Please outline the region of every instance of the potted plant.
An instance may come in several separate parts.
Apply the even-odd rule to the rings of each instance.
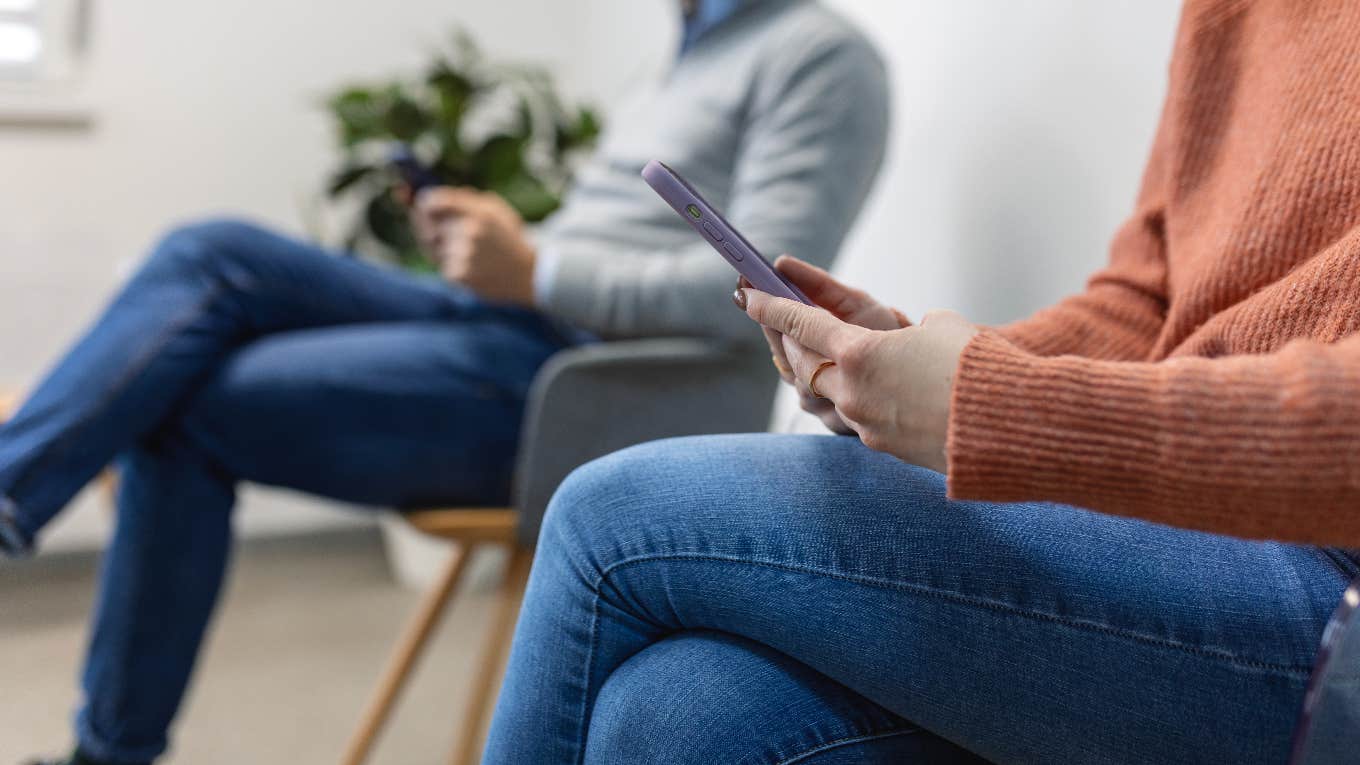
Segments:
[[[565,105],[550,74],[538,66],[491,62],[464,32],[455,31],[448,49],[436,52],[422,75],[340,88],[325,100],[342,157],[328,184],[327,195],[344,221],[341,247],[348,253],[361,253],[391,260],[415,271],[433,271],[410,230],[407,211],[392,193],[401,179],[390,162],[395,144],[408,149],[444,183],[497,192],[529,223],[541,221],[558,207],[581,153],[593,145],[600,131],[600,122],[591,108]],[[390,562],[399,581],[409,586],[426,587],[448,553],[445,544],[425,538],[403,524],[386,517],[381,524]]]
[[[430,270],[410,228],[406,209],[391,193],[400,180],[388,162],[394,145],[405,145],[446,184],[498,192],[529,223],[540,221],[557,209],[581,152],[594,144],[601,124],[591,108],[565,105],[549,72],[535,65],[494,63],[486,58],[465,32],[457,31],[448,50],[437,52],[421,77],[342,87],[326,100],[343,158],[328,184],[328,197],[356,211],[341,244],[347,252],[364,252],[386,257],[415,270]]]

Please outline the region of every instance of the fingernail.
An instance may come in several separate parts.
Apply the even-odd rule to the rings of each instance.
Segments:
[[[745,291],[742,289],[738,289],[734,291],[732,298],[733,301],[739,309],[746,311],[747,301]]]

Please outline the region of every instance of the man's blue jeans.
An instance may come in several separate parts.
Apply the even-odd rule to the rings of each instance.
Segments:
[[[580,469],[559,490],[546,519],[485,761],[492,764],[772,764],[997,762],[1002,763],[1283,763],[1322,629],[1356,566],[1336,551],[1194,533],[1057,505],[947,501],[942,477],[840,437],[748,435],[669,440],[624,450]]]
[[[117,531],[105,558],[84,679],[85,703],[77,717],[80,746],[92,756],[118,763],[150,761],[166,748],[166,732],[182,697],[227,564],[235,484],[243,480],[285,486],[356,503],[396,506],[505,503],[527,388],[541,363],[580,335],[532,311],[486,304],[462,289],[332,255],[243,223],[215,222],[182,228],[169,235],[79,345],[65,357],[0,433],[0,492],[17,503],[19,525],[33,536],[115,455],[122,455]]]

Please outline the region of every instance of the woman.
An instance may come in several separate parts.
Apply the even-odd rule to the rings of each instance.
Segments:
[[[989,330],[944,313],[909,327],[901,315],[809,266],[785,257],[779,267],[825,310],[805,307],[742,287],[736,302],[765,329],[782,375],[832,430],[855,438],[753,435],[662,442],[624,451],[586,467],[564,485],[549,512],[487,755],[489,763],[898,763],[1283,762],[1323,624],[1357,565],[1352,554],[1317,544],[1360,544],[1360,103],[1360,4],[1189,0],[1182,15],[1165,108],[1134,216],[1114,239],[1110,266],[1092,279],[1086,292],[1017,324]]]

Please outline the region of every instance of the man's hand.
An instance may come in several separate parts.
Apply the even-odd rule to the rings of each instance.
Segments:
[[[910,321],[899,311],[881,304],[866,293],[843,284],[822,269],[790,256],[784,254],[775,261],[775,268],[814,302],[845,322],[870,329],[889,330],[910,326]],[[798,391],[801,408],[821,420],[830,431],[843,435],[855,435],[855,431],[842,419],[831,400],[813,395],[806,384],[794,376],[785,343],[786,337],[767,326],[763,328],[774,361],[782,379]],[[750,288],[750,284],[742,277],[737,288]]]
[[[817,390],[830,401],[837,416],[871,448],[892,454],[908,462],[944,472],[947,465],[945,448],[954,375],[962,350],[979,329],[956,313],[938,312],[927,315],[920,325],[891,330],[875,330],[842,321],[830,312],[747,288],[741,290],[748,316],[780,335],[791,373],[803,389],[822,362],[835,361],[817,377]]]
[[[525,233],[523,220],[499,195],[465,188],[436,187],[424,190],[416,198],[412,213],[413,226],[420,242],[445,279],[464,285],[482,297],[492,301],[530,306],[534,303],[533,277],[537,254]]]

